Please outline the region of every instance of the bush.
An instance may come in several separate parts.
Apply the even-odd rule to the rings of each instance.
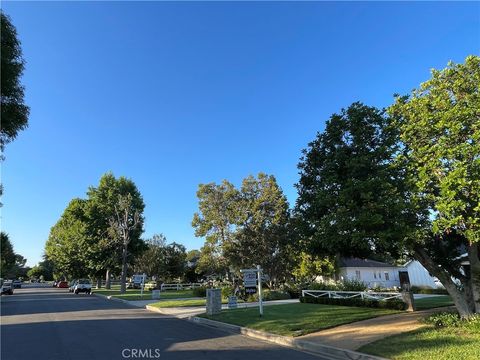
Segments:
[[[433,288],[418,286],[411,286],[411,290],[413,293],[420,294],[431,294],[444,295],[448,295],[448,293],[446,289],[438,288]]]
[[[301,290],[308,287],[305,287],[301,284],[284,284],[280,289],[289,294],[290,298],[294,299],[298,299],[301,295]]]
[[[291,297],[289,293],[285,291],[279,290],[268,290],[268,289],[262,291],[262,297],[263,301],[281,300],[290,299],[291,299]],[[249,296],[250,301],[259,301],[259,297],[257,292],[253,295]]]
[[[457,313],[447,312],[443,312],[445,313],[440,313],[431,315],[424,319],[424,323],[425,322],[429,324],[433,324],[436,328],[449,327],[458,327],[462,321]]]
[[[206,292],[207,288],[202,286],[203,287],[197,287],[193,288],[192,292],[194,297],[206,297]]]
[[[346,291],[364,291],[367,289],[367,285],[362,281],[353,279],[352,280],[347,279],[342,282],[341,284],[342,288],[341,290]]]
[[[234,288],[231,286],[224,286],[221,288],[221,292],[222,298],[227,298],[234,295]]]
[[[302,303],[311,303],[318,304],[335,305],[348,306],[365,307],[380,308],[400,310],[404,310],[408,307],[402,300],[398,299],[391,299],[379,301],[370,299],[352,298],[337,298],[319,297],[317,298],[309,296],[299,298]]]

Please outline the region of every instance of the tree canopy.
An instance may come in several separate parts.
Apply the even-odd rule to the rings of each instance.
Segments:
[[[25,66],[25,62],[22,55],[21,45],[16,30],[9,17],[1,11],[0,15],[1,56],[1,119],[2,125],[0,131],[0,150],[3,150],[5,145],[15,139],[19,132],[28,126],[29,107],[24,104],[24,88],[20,82]]]
[[[274,177],[261,173],[256,177],[250,176],[244,179],[240,189],[236,189],[232,184],[225,180],[220,185],[214,184],[200,185],[197,194],[199,201],[199,212],[195,214],[192,222],[196,236],[205,236],[206,240],[199,260],[198,269],[207,273],[236,272],[240,269],[258,264],[263,266],[266,272],[273,280],[285,274],[285,267],[288,262],[288,258],[286,250],[288,244],[289,214],[288,203]]]
[[[382,253],[399,254],[399,244],[405,236],[407,217],[401,171],[391,164],[397,151],[397,138],[395,129],[391,127],[391,120],[383,111],[356,102],[338,114],[332,115],[323,133],[319,133],[303,152],[299,165],[300,179],[297,185],[298,195],[295,209],[297,229],[312,254],[322,257],[326,255],[358,256],[366,258],[376,252]]]
[[[404,168],[410,195],[409,199],[418,213],[428,214],[418,225],[409,239],[409,246],[414,255],[429,271],[440,279],[451,295],[462,317],[468,317],[475,312],[480,313],[480,261],[479,257],[480,221],[480,58],[476,56],[468,56],[463,64],[449,63],[444,70],[432,70],[432,78],[423,83],[408,96],[397,96],[394,104],[389,108],[389,112],[394,118],[399,131],[402,153],[397,160],[399,166]],[[459,280],[463,286],[458,288],[452,277]]]

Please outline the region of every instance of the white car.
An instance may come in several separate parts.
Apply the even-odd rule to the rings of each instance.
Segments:
[[[90,280],[86,279],[79,279],[75,284],[73,288],[73,292],[76,294],[81,293],[79,292],[84,292],[90,295],[92,287]]]
[[[0,294],[2,295],[6,294],[9,295],[13,295],[13,285],[11,280],[7,280],[1,284]]]

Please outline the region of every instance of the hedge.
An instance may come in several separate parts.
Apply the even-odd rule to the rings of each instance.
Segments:
[[[300,302],[305,303],[348,306],[365,307],[378,308],[382,308],[400,310],[404,310],[408,307],[403,301],[399,299],[395,299],[381,300],[382,301],[368,299],[354,298],[337,298],[319,297],[317,298],[309,296],[305,297],[300,297]]]

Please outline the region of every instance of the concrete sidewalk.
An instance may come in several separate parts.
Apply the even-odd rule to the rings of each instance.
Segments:
[[[425,326],[420,320],[425,317],[431,314],[450,310],[453,307],[442,307],[427,310],[383,316],[379,317],[343,325],[302,336],[296,338],[302,340],[350,350],[357,350],[362,346],[389,336],[398,334],[418,329]]]

